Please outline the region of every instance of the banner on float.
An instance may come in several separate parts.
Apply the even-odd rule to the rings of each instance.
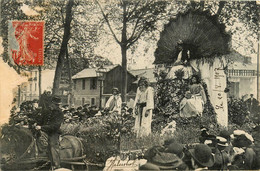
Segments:
[[[224,92],[226,88],[226,75],[224,71],[224,68],[225,67],[214,64],[212,69],[213,69],[212,91],[212,96],[211,101],[216,113],[217,113],[217,120],[219,124],[225,127],[229,126],[228,125],[228,112],[227,97],[227,93]]]

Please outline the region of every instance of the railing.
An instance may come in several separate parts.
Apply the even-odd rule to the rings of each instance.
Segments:
[[[255,70],[228,70],[228,76],[235,76],[248,77],[257,76],[257,71]]]

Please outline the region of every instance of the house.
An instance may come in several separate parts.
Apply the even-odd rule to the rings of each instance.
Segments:
[[[122,71],[122,67],[119,65],[110,65],[108,66],[103,66],[106,70],[102,87],[99,85],[102,85],[100,80],[99,80],[97,76],[97,72],[98,68],[88,68],[81,71],[72,77],[74,85],[73,89],[74,105],[76,106],[80,106],[86,104],[100,106],[100,95],[101,97],[101,106],[103,107],[108,99],[111,95],[111,91],[113,87],[117,87],[121,93],[122,87],[121,89],[122,83],[121,84]],[[129,72],[127,74],[127,92],[130,92],[132,89],[131,83],[135,81],[136,81],[136,77]],[[100,93],[100,89],[101,91],[101,96]]]
[[[240,98],[249,98],[249,95],[253,93],[255,98],[257,95],[257,64],[251,63],[238,62],[234,62],[228,66],[228,80],[230,84],[230,88],[229,97]]]
[[[17,100],[20,104],[25,101],[30,101],[35,99],[39,99],[39,71],[37,70],[33,70],[28,73],[28,81],[19,85],[17,91],[16,96]],[[56,70],[47,69],[41,71],[41,93],[43,93],[45,91],[51,91],[52,89],[55,71]]]

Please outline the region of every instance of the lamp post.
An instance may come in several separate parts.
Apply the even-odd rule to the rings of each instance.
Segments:
[[[103,66],[102,64],[96,71],[97,76],[99,81],[100,81],[100,91],[99,106],[100,111],[102,107],[102,96],[103,86],[103,82],[105,78],[105,74],[106,70]]]

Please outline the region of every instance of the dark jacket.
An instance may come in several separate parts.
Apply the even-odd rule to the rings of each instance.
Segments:
[[[57,133],[61,133],[60,128],[61,125],[64,119],[63,113],[62,113],[61,109],[57,108],[53,108],[55,109],[47,110],[43,113],[42,124],[41,129],[49,135]]]
[[[259,103],[254,97],[253,99],[249,98],[246,102],[248,109],[251,113],[253,113],[257,111],[257,107]]]

